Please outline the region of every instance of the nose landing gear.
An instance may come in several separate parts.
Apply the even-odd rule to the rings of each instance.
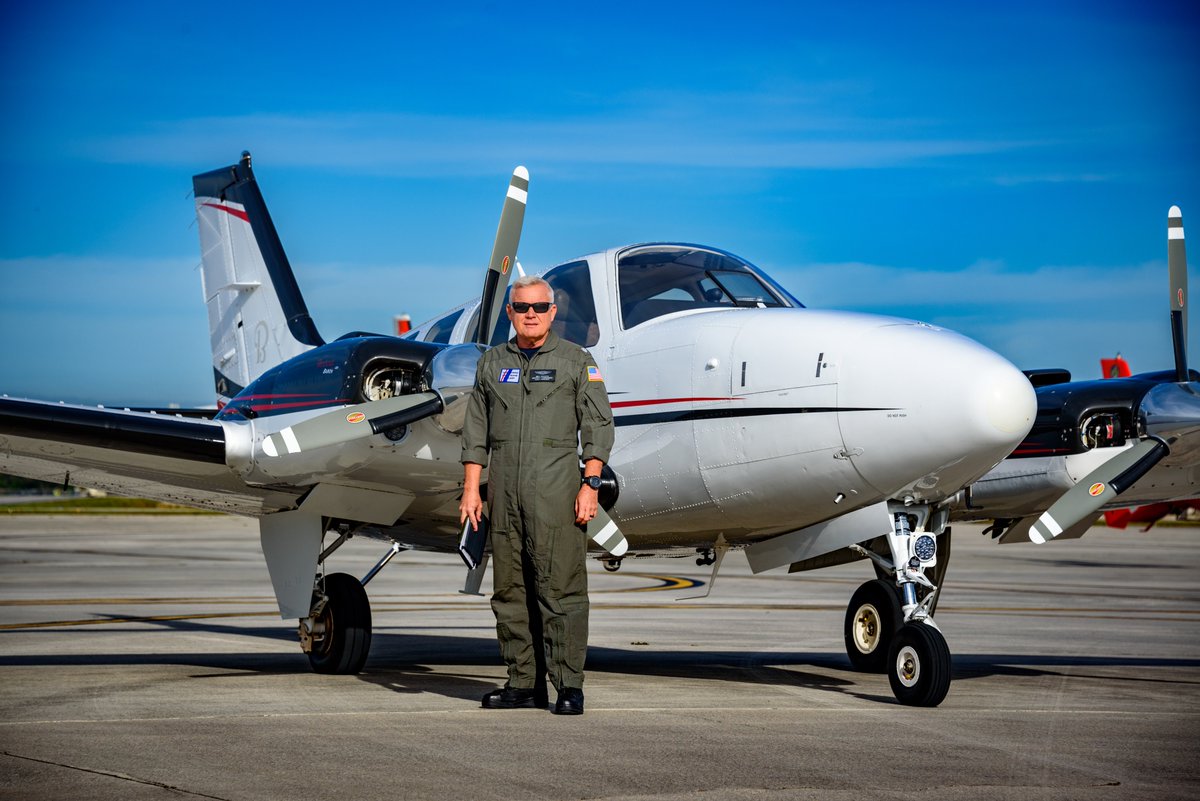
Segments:
[[[945,639],[932,618],[939,589],[925,574],[927,568],[939,567],[933,574],[941,582],[949,554],[949,535],[944,515],[934,515],[936,522],[932,528],[942,533],[942,541],[924,527],[931,513],[927,507],[905,507],[898,504],[893,510],[893,529],[886,537],[891,560],[860,545],[852,545],[851,549],[872,559],[881,578],[860,585],[851,598],[844,621],[844,636],[847,654],[854,669],[866,672],[886,672],[895,697],[902,704],[916,706],[938,706],[948,693],[951,675],[951,657]],[[911,530],[910,514],[917,519],[917,531]]]

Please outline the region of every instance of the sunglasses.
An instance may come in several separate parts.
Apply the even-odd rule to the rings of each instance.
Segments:
[[[527,313],[531,307],[537,314],[547,314],[553,304],[550,302],[538,302],[534,303],[522,302],[511,302],[510,305],[513,311],[519,314]]]

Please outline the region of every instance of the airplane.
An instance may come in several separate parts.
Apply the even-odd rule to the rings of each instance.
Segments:
[[[951,684],[951,652],[932,616],[949,557],[950,521],[980,517],[979,488],[1017,447],[1041,435],[1040,398],[1030,378],[988,348],[949,330],[895,317],[809,309],[753,264],[721,249],[688,243],[650,242],[570,259],[542,273],[556,293],[558,334],[589,349],[606,381],[616,424],[616,441],[601,493],[603,513],[588,531],[607,569],[642,556],[692,556],[713,567],[710,590],[727,551],[742,550],[755,573],[787,566],[792,572],[869,558],[877,576],[857,589],[847,608],[843,634],[855,668],[885,673],[899,703],[927,707],[940,705]],[[327,343],[316,331],[245,152],[237,163],[193,177],[218,410],[211,420],[0,397],[0,471],[254,517],[282,619],[297,619],[301,647],[317,673],[360,672],[371,647],[371,611],[365,587],[401,549],[454,552],[460,544],[458,501],[462,484],[459,435],[479,356],[508,335],[501,315],[523,224],[530,175],[520,166],[511,176],[481,296],[397,337],[354,331]],[[363,578],[326,570],[335,551],[354,535],[381,540],[388,550]],[[479,593],[487,557],[468,571],[463,591]],[[1148,435],[1174,449],[1179,438],[1158,423]],[[1018,511],[1043,510],[1044,491]],[[993,479],[989,500],[1007,497]],[[1073,487],[1064,487],[1060,499],[1076,501]]]
[[[1172,509],[1200,494],[1200,374],[1187,366],[1187,270],[1182,210],[1173,205],[1168,212],[1168,264],[1174,369],[1133,375],[1123,357],[1101,360],[1103,379],[1073,382],[1066,370],[1027,371],[1037,393],[1037,418],[1028,437],[1004,461],[950,503],[954,519],[990,519],[989,533],[1001,542],[1066,540],[1083,536],[1098,519],[1101,512],[1112,513],[1134,506]],[[1117,514],[1112,520],[1129,522],[1126,514]]]
[[[1105,525],[1111,528],[1124,529],[1135,523],[1146,523],[1145,527],[1141,529],[1143,533],[1147,532],[1160,520],[1170,514],[1181,517],[1191,510],[1200,508],[1200,499],[1194,498],[1183,500],[1150,504],[1138,507],[1109,510],[1103,513]],[[1132,377],[1132,371],[1127,361],[1118,353],[1114,359],[1101,359],[1101,373],[1104,378]]]

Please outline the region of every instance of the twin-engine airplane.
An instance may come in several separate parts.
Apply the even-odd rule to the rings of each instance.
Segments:
[[[556,293],[558,334],[589,349],[605,381],[615,415],[616,440],[600,500],[606,512],[590,532],[608,569],[636,556],[691,555],[717,570],[728,549],[744,549],[754,572],[787,566],[795,572],[870,557],[878,577],[856,590],[845,616],[846,651],[856,668],[887,672],[895,695],[905,705],[935,706],[950,688],[950,650],[932,617],[948,557],[950,520],[1002,516],[1006,523],[1049,509],[1063,528],[1077,510],[1078,486],[1058,479],[1103,428],[1070,404],[1051,419],[1027,376],[987,348],[950,331],[910,320],[807,308],[760,270],[730,253],[695,244],[653,243],[618,248],[561,263],[543,274]],[[357,673],[368,656],[372,616],[364,587],[400,549],[455,550],[459,543],[460,428],[483,346],[506,339],[502,312],[523,221],[529,174],[519,167],[511,178],[482,295],[399,338],[358,332],[324,343],[308,313],[245,154],[239,163],[194,177],[219,412],[211,420],[0,398],[0,472],[77,484],[259,518],[263,548],[282,618],[299,618],[299,637],[315,671]],[[1090,468],[1097,483],[1131,455],[1138,470],[1154,457],[1167,467],[1190,458],[1190,428],[1159,411],[1195,389],[1181,377],[1145,380],[1118,405],[1123,444],[1102,442],[1120,455]],[[389,542],[388,552],[363,579],[325,570],[332,553],[352,535]],[[1003,461],[1014,449],[1053,438],[1051,454]],[[478,591],[487,561],[467,573],[466,591]],[[1192,402],[1185,417],[1200,419]],[[1055,511],[1069,500],[1072,514]]]
[[[1186,356],[1187,328],[1187,269],[1182,214],[1177,206],[1168,212],[1168,257],[1171,329],[1175,363],[1174,370],[1131,375],[1123,358],[1102,363],[1111,378],[1073,382],[1063,370],[1031,371],[1030,380],[1037,386],[1038,412],[1031,432],[1010,457],[952,501],[953,517],[992,518],[991,533],[1002,542],[1031,540],[1035,542],[1082,537],[1104,511],[1122,510],[1131,506],[1174,507],[1197,496],[1200,481],[1200,374],[1188,368]]]

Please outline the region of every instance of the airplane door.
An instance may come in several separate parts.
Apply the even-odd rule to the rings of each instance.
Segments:
[[[716,321],[701,327],[697,333],[691,356],[691,398],[695,411],[692,420],[692,435],[695,439],[697,463],[704,478],[717,465],[741,464],[746,457],[742,442],[743,423],[737,415],[739,402],[734,399],[733,386],[733,344],[738,334],[738,326]],[[713,317],[728,317],[724,314]]]
[[[726,501],[722,507],[738,526],[750,529],[776,524],[781,514],[798,526],[830,517],[845,498],[857,496],[862,483],[851,464],[841,457],[843,444],[837,416],[838,365],[832,353],[833,337],[824,338],[821,327],[787,326],[787,319],[768,310],[737,313],[738,330],[729,348],[728,369],[709,385],[715,389],[718,380],[730,389],[729,416],[723,419],[695,420],[697,449],[705,482],[714,497],[739,498],[737,502]]]

